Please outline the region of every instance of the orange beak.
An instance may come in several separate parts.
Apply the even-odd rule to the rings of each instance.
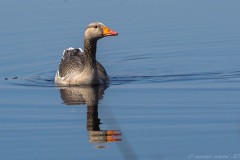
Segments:
[[[103,32],[103,36],[116,36],[119,34],[117,32],[112,30],[105,26],[102,26]]]

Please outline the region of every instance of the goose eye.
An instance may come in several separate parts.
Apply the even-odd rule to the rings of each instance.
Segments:
[[[94,26],[94,28],[98,28],[98,26]]]

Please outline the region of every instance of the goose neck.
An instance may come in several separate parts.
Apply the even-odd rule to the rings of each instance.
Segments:
[[[90,40],[85,38],[84,41],[84,46],[85,62],[86,64],[92,66],[93,68],[96,64],[96,55],[97,45],[97,41],[93,40]]]

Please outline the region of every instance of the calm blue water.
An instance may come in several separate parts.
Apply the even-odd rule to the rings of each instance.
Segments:
[[[240,54],[240,2],[219,0],[206,1],[174,0],[170,1],[162,0],[140,1],[98,1],[56,0],[48,1],[13,0],[0,2],[0,53],[1,57],[0,80],[0,159],[6,160],[87,159],[159,159],[163,160],[212,159],[240,159],[240,67],[239,62]],[[106,88],[102,86],[97,88],[85,87],[71,87],[59,88],[54,85],[53,79],[64,49],[68,47],[82,47],[83,41],[83,33],[86,25],[94,21],[101,21],[107,26],[119,32],[119,36],[106,38],[99,41],[97,57],[107,71],[111,78],[111,85]]]

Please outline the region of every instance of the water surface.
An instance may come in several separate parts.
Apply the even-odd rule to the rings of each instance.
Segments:
[[[34,1],[25,0],[21,1],[13,0],[0,3],[0,17],[2,21],[0,25],[0,53],[1,57],[0,80],[1,95],[0,106],[0,158],[9,160],[22,159],[102,159],[205,159],[240,159],[240,121],[239,117],[240,109],[240,68],[239,64],[240,40],[239,2],[235,1],[214,0],[210,1],[168,1],[164,0],[138,1],[78,1],[74,0]],[[56,86],[53,81],[56,70],[64,49],[68,47],[82,47],[83,41],[83,31],[87,24],[94,21],[100,21],[111,28],[119,32],[119,36],[106,38],[99,41],[97,58],[104,65],[112,81],[109,86],[89,87],[68,87],[60,88]]]

